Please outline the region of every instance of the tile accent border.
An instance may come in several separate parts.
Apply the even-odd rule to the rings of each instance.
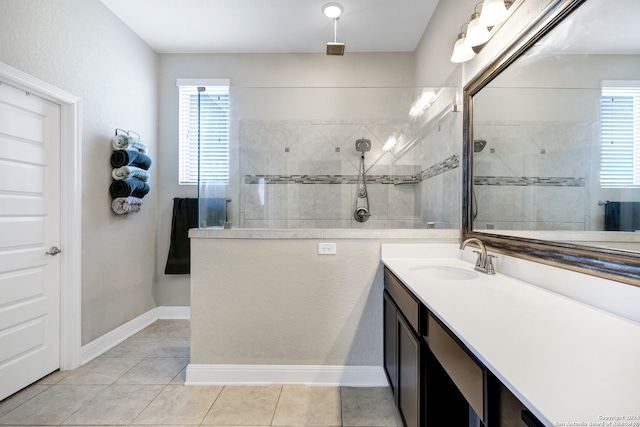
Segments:
[[[358,175],[245,175],[244,184],[347,184],[358,184]],[[406,184],[415,184],[459,167],[459,155],[454,155],[441,162],[437,163],[415,175],[366,175],[366,184],[385,184],[389,185]]]
[[[245,175],[245,184],[358,184],[358,175]],[[417,181],[414,175],[366,175],[366,184],[385,184],[408,183],[416,183]]]
[[[366,366],[284,365],[236,365],[194,364],[190,363],[187,367],[185,385],[190,386],[221,385],[257,385],[280,384],[299,384],[319,386],[383,387],[388,387],[388,382],[382,366]]]
[[[563,187],[585,187],[585,178],[577,177],[523,177],[501,176],[474,176],[474,185],[505,186],[540,186]]]
[[[419,173],[418,176],[419,181],[423,181],[441,174],[459,167],[460,163],[459,159],[459,155],[456,154],[448,158],[441,162],[435,164]]]

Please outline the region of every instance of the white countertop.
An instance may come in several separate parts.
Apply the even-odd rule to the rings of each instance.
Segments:
[[[411,270],[417,266],[433,264],[460,267],[473,272],[473,264],[462,260],[457,245],[431,245],[427,250],[397,251],[394,247],[408,245],[382,245],[382,261],[475,355],[491,372],[543,422],[549,426],[583,425],[588,426],[640,426],[640,324],[499,273],[491,276],[480,273],[477,279],[467,280],[426,279],[424,274]]]

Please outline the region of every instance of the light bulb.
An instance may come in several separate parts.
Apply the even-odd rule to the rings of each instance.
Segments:
[[[465,44],[465,33],[460,33],[454,47],[453,53],[450,59],[451,62],[458,63],[465,62],[475,57],[475,53],[471,47]]]
[[[412,117],[417,117],[423,114],[424,112],[424,110],[419,107],[416,103],[414,103],[411,108],[409,114]]]
[[[492,27],[501,23],[508,17],[508,12],[504,0],[485,0],[483,3],[481,13],[478,19],[479,24],[486,27]]]
[[[423,110],[425,110],[431,106],[431,103],[435,97],[435,93],[432,91],[426,91],[421,94],[421,95],[417,101],[416,100],[416,105]]]
[[[395,136],[393,135],[391,135],[386,141],[383,147],[384,152],[385,151],[389,151],[393,149],[397,143],[398,142]]]
[[[480,13],[474,13],[471,18],[472,18],[468,26],[465,40],[465,44],[471,47],[475,46],[479,46],[487,42],[491,38],[491,34],[488,30],[486,26],[481,25],[479,22]]]

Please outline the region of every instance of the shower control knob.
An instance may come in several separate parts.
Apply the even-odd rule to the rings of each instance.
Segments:
[[[364,222],[368,220],[368,218],[372,215],[368,212],[368,208],[360,207],[355,210],[354,214],[354,218],[359,222]]]

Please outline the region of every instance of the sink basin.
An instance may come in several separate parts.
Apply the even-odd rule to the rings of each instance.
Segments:
[[[432,277],[444,280],[469,280],[477,278],[480,275],[475,271],[463,268],[453,266],[437,265],[429,265],[427,266],[422,266],[411,268],[410,271],[418,273],[423,273]]]

